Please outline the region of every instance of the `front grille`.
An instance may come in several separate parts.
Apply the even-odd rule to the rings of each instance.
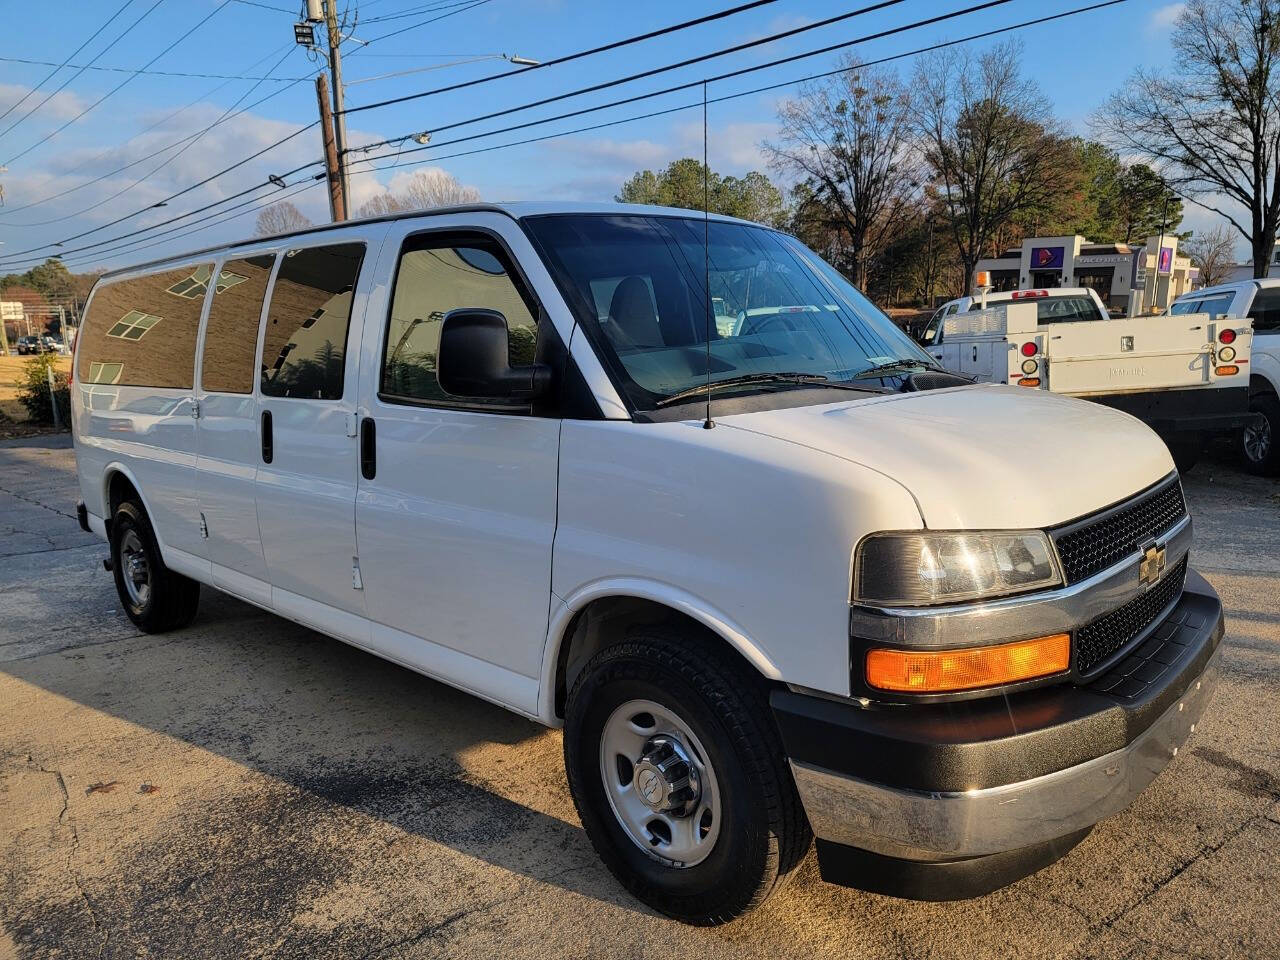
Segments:
[[[1083,580],[1138,552],[1141,546],[1169,530],[1187,514],[1180,482],[1175,478],[1166,484],[1116,508],[1111,508],[1094,518],[1075,522],[1053,534],[1068,585]]]
[[[1085,677],[1126,647],[1149,627],[1156,617],[1182,593],[1188,563],[1185,557],[1170,569],[1159,583],[1133,600],[1076,631],[1075,638],[1076,672]]]

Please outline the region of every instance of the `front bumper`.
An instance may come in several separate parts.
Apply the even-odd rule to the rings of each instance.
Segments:
[[[866,708],[789,691],[775,691],[772,701],[805,810],[820,844],[820,860],[838,861],[835,848],[853,848],[879,858],[945,867],[954,876],[956,863],[1002,858],[1002,868],[983,881],[981,870],[967,872],[979,880],[956,887],[961,897],[1004,884],[1057,858],[1099,820],[1125,809],[1171,760],[1193,732],[1217,679],[1223,623],[1221,602],[1204,579],[1190,570],[1181,599],[1131,653],[1088,685],[1063,684],[1000,697],[960,702]],[[927,880],[913,885],[909,896],[929,895]],[[1009,855],[1034,850],[1035,856],[1016,858],[1010,876]]]

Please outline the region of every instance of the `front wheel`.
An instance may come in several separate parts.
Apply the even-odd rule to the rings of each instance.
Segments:
[[[1255,416],[1242,430],[1240,438],[1240,451],[1243,464],[1250,472],[1265,476],[1280,474],[1280,448],[1275,441],[1280,429],[1280,400],[1268,393],[1251,398],[1250,410]]]
[[[626,888],[648,905],[681,921],[702,925],[724,923],[761,904],[803,858],[811,837],[760,678],[691,632],[650,629],[596,655],[583,670],[569,697],[564,736],[565,761],[571,791],[585,830],[604,863]]]

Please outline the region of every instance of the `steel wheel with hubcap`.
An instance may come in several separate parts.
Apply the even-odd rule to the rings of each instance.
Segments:
[[[172,571],[165,565],[149,519],[140,503],[130,500],[119,504],[112,519],[111,534],[112,569],[119,597],[126,614],[145,633],[163,632],[184,626],[193,619],[198,606],[200,583]]]
[[[1252,398],[1250,408],[1254,415],[1243,428],[1240,435],[1240,452],[1244,465],[1253,473],[1263,475],[1275,475],[1280,473],[1280,450],[1276,449],[1275,438],[1280,426],[1280,400],[1270,394],[1260,394]]]
[[[616,708],[605,724],[600,743],[600,771],[611,808],[633,843],[660,862],[677,867],[689,867],[701,863],[712,850],[719,832],[721,814],[718,782],[702,745],[686,723],[668,708],[649,700],[631,700]]]

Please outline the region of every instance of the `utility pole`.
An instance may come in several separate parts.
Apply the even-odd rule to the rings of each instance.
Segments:
[[[348,219],[345,186],[338,164],[338,157],[333,128],[333,119],[330,109],[327,77],[322,73],[316,76],[316,89],[319,108],[331,217],[335,223]]]
[[[329,51],[329,59],[332,82],[333,121],[338,173],[340,178],[344,197],[351,195],[345,149],[347,144],[340,46],[342,40],[338,24],[336,8],[336,0],[322,0],[324,9]],[[342,219],[346,219],[345,210]]]

